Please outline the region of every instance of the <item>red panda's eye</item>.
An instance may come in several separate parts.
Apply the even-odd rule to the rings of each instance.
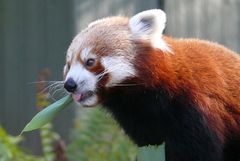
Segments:
[[[85,64],[87,67],[92,67],[95,63],[95,59],[91,58],[90,59],[86,59],[88,60],[85,62]]]

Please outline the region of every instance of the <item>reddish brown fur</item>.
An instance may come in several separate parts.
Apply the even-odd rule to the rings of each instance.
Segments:
[[[142,42],[135,42],[137,52],[138,56],[135,63],[141,79],[140,82],[145,82],[145,86],[149,88],[164,87],[168,90],[171,95],[176,95],[182,92],[187,93],[189,100],[192,100],[192,103],[198,105],[200,112],[203,113],[210,126],[217,134],[224,144],[227,135],[227,132],[234,133],[240,137],[240,102],[239,98],[240,94],[240,59],[237,54],[221,46],[216,44],[198,40],[180,40],[164,37],[164,39],[169,45],[173,53],[163,53],[162,51],[151,48],[150,45]],[[144,62],[147,64],[140,64],[137,62]],[[145,61],[140,60],[145,58]]]

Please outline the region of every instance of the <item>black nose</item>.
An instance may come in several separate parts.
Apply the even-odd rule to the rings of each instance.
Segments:
[[[77,85],[75,81],[71,78],[68,78],[66,82],[64,83],[64,87],[68,92],[72,92],[76,91],[77,87]]]

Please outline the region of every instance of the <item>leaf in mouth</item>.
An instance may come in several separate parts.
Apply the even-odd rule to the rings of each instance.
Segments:
[[[24,132],[30,131],[41,128],[43,126],[49,122],[60,112],[72,102],[72,97],[69,95],[68,95],[57,101],[45,108],[34,116],[30,122],[25,126],[20,135]]]

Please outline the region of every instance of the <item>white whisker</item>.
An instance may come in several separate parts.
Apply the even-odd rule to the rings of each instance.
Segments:
[[[100,81],[103,77],[105,75],[111,72],[114,72],[116,70],[122,70],[121,65],[122,64],[118,64],[114,66],[113,66],[110,68],[104,70],[104,71],[97,75],[98,81]],[[129,73],[134,76],[136,75],[128,71],[124,71]]]
[[[57,89],[52,93],[54,94],[51,94],[53,98],[55,94],[60,91],[64,89],[63,88],[62,86],[61,88]]]
[[[59,82],[60,83],[64,83],[64,81],[37,81],[33,82],[29,82],[26,84],[34,84],[47,83],[54,83]]]
[[[51,89],[55,86],[59,85],[63,85],[65,83],[62,81],[53,81],[54,83],[49,85],[39,92],[39,94],[44,92],[48,90],[50,93],[51,91]]]
[[[69,95],[69,94],[66,90],[62,90],[61,93],[58,94],[63,96],[61,97],[67,96],[65,95]]]
[[[144,85],[146,83],[138,83],[134,84],[133,82],[133,84],[129,83],[128,85],[128,83],[124,84],[123,83],[119,83],[117,84],[112,84],[115,86],[135,86]]]
[[[118,64],[110,68],[106,69],[101,73],[98,75],[97,76],[99,79],[100,77],[100,81],[101,80],[103,76],[109,73],[119,69],[118,67],[122,64]]]
[[[51,92],[56,90],[60,87],[61,88],[63,88],[63,84],[57,84],[53,86],[49,89],[49,93],[51,93]]]

